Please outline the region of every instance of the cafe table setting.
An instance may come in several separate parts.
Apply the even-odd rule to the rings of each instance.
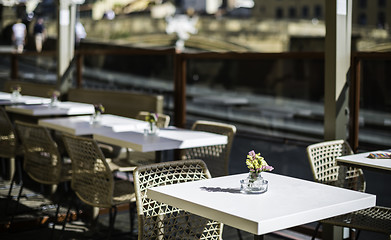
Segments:
[[[226,144],[227,142],[227,137],[223,135],[200,131],[195,131],[171,126],[167,128],[161,128],[154,134],[149,134],[145,131],[139,129],[131,131],[116,132],[108,130],[93,134],[93,138],[99,142],[116,145],[116,146],[133,149],[134,151],[147,152],[190,148],[213,145]]]
[[[0,105],[6,106],[11,105],[18,105],[23,104],[27,105],[44,104],[48,104],[52,101],[51,100],[50,98],[46,98],[34,96],[22,95],[16,97],[11,94],[13,93],[0,92]]]
[[[20,105],[6,106],[6,111],[12,113],[24,115],[29,116],[46,116],[77,115],[83,115],[92,114],[95,112],[93,104],[89,104],[76,102],[65,101],[67,102],[59,102],[55,104],[57,105],[52,105],[51,103],[35,105]]]
[[[110,114],[101,114],[99,121],[93,121],[93,115],[81,116],[77,116],[54,118],[44,118],[39,120],[38,124],[47,128],[58,131],[74,135],[90,135],[95,133],[104,132],[109,132],[111,131],[116,132],[136,130],[142,130],[148,127],[148,123],[144,121],[139,120]]]
[[[337,157],[336,160],[337,164],[344,165],[373,170],[380,171],[391,174],[391,149],[386,150],[380,150],[374,151],[355,154]]]
[[[250,151],[247,156],[246,163],[249,169],[248,173],[237,174],[196,181],[149,188],[146,193],[148,198],[163,203],[182,209],[189,212],[230,226],[254,234],[254,239],[262,239],[265,234],[309,223],[375,206],[376,202],[376,195],[346,189],[283,175],[271,173],[274,168],[268,164],[262,156],[254,151]],[[334,227],[324,227],[324,239],[342,239],[342,234],[334,234]],[[261,184],[254,184],[257,180]]]

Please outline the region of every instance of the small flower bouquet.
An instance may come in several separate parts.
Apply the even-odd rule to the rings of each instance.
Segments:
[[[151,112],[145,116],[145,122],[146,120],[149,124],[149,128],[147,132],[146,130],[145,133],[152,135],[156,134],[157,128],[156,124],[158,120],[158,114],[156,113]]]
[[[256,154],[254,150],[253,150],[248,153],[246,161],[247,167],[249,168],[250,172],[250,173],[254,173],[257,174],[264,171],[271,171],[274,169],[273,167],[268,165],[264,158],[258,153]]]
[[[58,98],[60,96],[60,92],[57,90],[52,90],[52,92],[51,90],[49,94],[51,98]]]
[[[22,90],[20,85],[13,85],[11,88],[11,101],[14,102],[18,101],[21,96],[21,90]]]
[[[103,114],[105,111],[105,109],[103,105],[101,104],[94,104],[95,113],[96,115],[101,114]]]
[[[262,175],[261,177],[261,172],[267,171],[271,171],[274,169],[273,167],[268,165],[264,158],[258,153],[256,154],[254,150],[253,150],[248,153],[246,161],[246,164],[249,169],[249,174],[247,178],[240,181],[241,185],[241,191],[245,193],[262,193],[267,191],[268,187],[268,181],[263,179]]]
[[[53,106],[57,106],[58,104],[58,97],[60,96],[60,92],[57,90],[51,90],[50,92],[49,90],[49,95],[51,99],[50,105]]]
[[[11,88],[11,92],[15,92],[15,91],[20,93],[21,91],[22,90],[20,85],[13,85]]]
[[[90,124],[96,124],[100,123],[101,119],[101,113],[102,115],[105,111],[105,109],[103,105],[101,104],[94,104],[94,114],[92,115],[90,120]]]

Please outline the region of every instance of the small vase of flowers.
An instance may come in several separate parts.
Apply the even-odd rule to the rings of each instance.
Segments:
[[[51,100],[50,105],[51,107],[55,107],[58,106],[59,102],[58,97],[59,99],[60,93],[58,90],[53,90],[49,93]]]
[[[90,124],[96,124],[100,123],[101,119],[101,115],[105,112],[105,109],[103,105],[101,104],[94,104],[94,112],[92,116],[91,117]]]
[[[267,171],[271,171],[274,169],[273,167],[268,165],[264,158],[259,154],[261,153],[257,153],[253,150],[248,153],[246,161],[246,164],[249,169],[249,174],[247,178],[240,181],[241,183],[241,192],[250,193],[262,193],[267,191],[268,187],[268,181],[264,179],[263,178],[261,174],[262,172]]]
[[[19,101],[22,95],[21,94],[21,90],[22,90],[20,85],[15,85],[11,87],[11,102],[15,102]]]
[[[156,135],[158,130],[158,128],[156,124],[158,120],[158,114],[156,113],[151,112],[145,116],[145,121],[149,123],[149,124],[148,128],[144,130],[144,134],[147,135]]]

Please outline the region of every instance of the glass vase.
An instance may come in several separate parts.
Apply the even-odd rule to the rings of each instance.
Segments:
[[[148,126],[148,128],[144,129],[144,135],[157,135],[158,133],[158,126],[157,128],[156,123],[152,122],[150,122]]]
[[[11,102],[17,102],[19,101],[21,97],[21,93],[17,90],[13,90],[11,94]]]
[[[100,112],[95,112],[92,116],[91,114],[90,123],[91,125],[98,124],[101,122],[101,117],[102,117]]]
[[[51,98],[50,107],[57,107],[59,103],[58,97],[56,96],[54,96]]]
[[[250,172],[247,178],[240,180],[241,186],[241,192],[246,193],[250,193],[257,194],[266,192],[268,189],[268,181],[262,178],[261,172],[256,173],[252,172]]]

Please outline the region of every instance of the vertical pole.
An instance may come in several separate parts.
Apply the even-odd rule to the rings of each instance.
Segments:
[[[176,52],[174,56],[175,61],[174,70],[175,74],[174,91],[175,96],[174,97],[174,125],[177,127],[184,128],[186,123],[186,70],[187,62],[180,53]],[[174,150],[174,159],[181,159],[182,152],[179,150]]]
[[[73,58],[74,54],[74,46],[75,42],[74,40],[76,9],[75,4],[70,0],[57,0],[57,86],[61,86],[61,79]]]
[[[175,116],[174,117],[174,122],[175,126],[183,128],[185,127],[186,119],[186,68],[187,64],[186,59],[183,58],[180,53],[176,53],[175,56],[175,67],[174,65],[175,73],[175,79],[174,90],[175,94],[174,111]]]
[[[347,139],[348,109],[348,100],[349,88],[348,84],[350,63],[351,45],[351,22],[352,0],[333,0],[331,1],[325,1],[326,5],[326,27],[325,60],[325,91],[324,95],[325,100],[324,107],[324,140],[342,139]]]
[[[350,90],[350,104],[349,102],[350,109],[350,113],[349,136],[349,142],[354,152],[357,152],[359,144],[359,136],[358,138],[359,130],[359,121],[360,99],[361,77],[361,61],[355,55],[352,59],[352,74]]]

